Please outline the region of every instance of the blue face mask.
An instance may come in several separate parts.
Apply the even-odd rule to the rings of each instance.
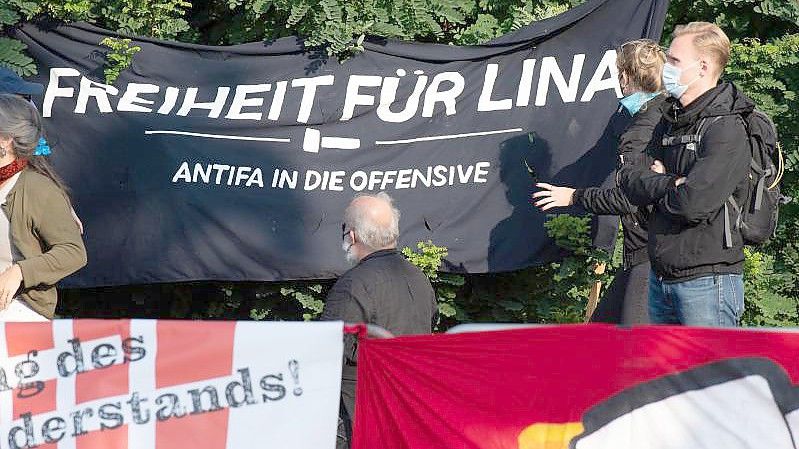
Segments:
[[[631,94],[625,97],[620,100],[620,104],[632,115],[634,115],[639,112],[644,105],[649,101],[659,95],[658,93],[648,93],[639,91]]]
[[[697,81],[700,77],[698,76],[693,80],[687,84],[682,84],[681,81],[682,72],[687,69],[691,68],[700,63],[700,61],[695,61],[697,62],[683,69],[681,69],[669,63],[664,64],[662,78],[664,89],[674,98],[679,99],[693,82]]]

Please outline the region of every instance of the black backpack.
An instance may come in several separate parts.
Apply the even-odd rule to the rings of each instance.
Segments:
[[[748,177],[749,181],[744,191],[734,193],[725,204],[725,232],[724,239],[725,247],[732,247],[731,230],[736,229],[740,230],[745,245],[762,245],[777,233],[779,206],[786,203],[790,200],[781,194],[779,185],[784,173],[784,161],[775,125],[765,113],[756,109],[749,113],[742,115],[748,136],[752,156]]]
[[[732,230],[740,230],[745,245],[760,245],[766,243],[777,231],[779,206],[791,200],[781,194],[779,184],[784,173],[784,163],[781,147],[778,141],[776,127],[767,115],[761,111],[755,109],[751,113],[741,114],[748,136],[751,152],[750,168],[746,187],[733,193],[724,204],[725,219],[724,228],[724,244],[727,248],[732,247]],[[698,149],[704,130],[721,117],[715,117],[708,123],[705,117],[698,124],[696,134],[682,137],[683,143],[694,144]]]

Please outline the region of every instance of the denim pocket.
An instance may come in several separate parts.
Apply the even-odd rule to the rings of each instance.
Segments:
[[[737,326],[739,323],[744,311],[743,284],[741,275],[733,274],[718,275],[719,281],[718,291],[719,305],[719,324],[725,326]]]
[[[683,282],[683,288],[692,289],[696,289],[701,288],[705,289],[714,285],[718,283],[717,276],[711,275],[707,275],[688,281]]]

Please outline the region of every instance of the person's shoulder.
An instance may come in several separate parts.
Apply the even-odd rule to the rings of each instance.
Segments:
[[[400,256],[401,262],[399,262],[402,266],[404,270],[407,275],[418,280],[423,281],[429,283],[429,279],[420,268],[413,264],[411,262],[401,255]]]
[[[671,108],[671,102],[668,101],[668,97],[662,93],[647,102],[639,113],[634,118],[634,122],[656,122],[660,121],[666,111]]]
[[[419,275],[424,276],[420,269],[410,262],[398,251],[385,251],[365,259],[351,270],[353,277],[360,279],[370,279],[376,282],[384,282],[387,277],[390,279],[400,275],[404,277]]]
[[[338,279],[334,285],[340,288],[350,289],[351,290],[360,286],[370,283],[370,279],[374,277],[375,273],[380,270],[381,262],[374,259],[364,259],[342,274]]]
[[[733,113],[729,113],[731,114],[720,115],[713,117],[708,117],[704,118],[705,122],[704,127],[706,128],[705,135],[734,134],[747,134],[745,118],[741,114]]]
[[[750,114],[755,108],[755,103],[743,93],[731,82],[722,82],[701,96],[696,102],[702,102],[703,98],[707,97],[704,102],[698,115],[698,120],[710,118],[742,116]],[[728,123],[732,123],[731,119]]]
[[[669,105],[664,95],[660,95],[647,102],[645,110],[644,108],[636,114],[630,124],[624,131],[621,136],[622,145],[626,142],[645,143],[649,142],[656,128],[661,122],[663,118],[665,109]]]
[[[704,130],[701,132],[702,146],[706,151],[711,150],[732,156],[737,155],[741,157],[750,157],[751,153],[751,149],[746,125],[742,116],[738,114],[730,114],[713,117],[709,117],[703,126]]]
[[[63,196],[63,193],[57,184],[50,178],[30,168],[26,168],[21,174],[20,180],[25,189],[44,194],[52,194],[57,193]]]
[[[733,153],[749,156],[751,155],[751,148],[747,126],[744,119],[741,115],[736,114],[722,117],[713,129],[709,130],[709,135],[708,139],[715,140],[720,140],[725,142],[725,146],[729,147]]]
[[[33,205],[35,209],[40,209],[43,213],[47,213],[55,207],[61,207],[65,204],[69,206],[71,203],[66,192],[65,192],[51,179],[47,176],[27,167],[23,172],[19,180],[21,187],[24,191],[23,195],[27,198],[26,202]]]
[[[336,281],[333,285],[330,290],[329,295],[340,295],[344,293],[352,294],[354,288],[354,284],[358,283],[359,276],[354,271],[355,267],[342,274]]]
[[[383,258],[385,264],[387,265],[399,267],[405,270],[421,273],[421,270],[410,262],[400,251],[393,251],[393,252],[385,254]]]
[[[358,267],[361,265],[357,265],[352,267],[340,275],[334,285],[339,285],[339,284],[343,285],[351,283],[353,279],[358,277]]]

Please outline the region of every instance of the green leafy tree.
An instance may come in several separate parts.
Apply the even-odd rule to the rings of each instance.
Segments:
[[[742,320],[742,325],[753,326],[794,326],[799,320],[799,314],[797,310],[795,300],[781,294],[773,287],[777,283],[784,282],[787,276],[783,273],[775,272],[774,267],[774,256],[747,248],[745,252],[746,258],[744,271],[745,289],[746,298],[752,299],[745,303],[745,310]]]
[[[107,63],[104,72],[107,83],[113,83],[119,77],[120,73],[132,63],[133,57],[137,52],[141,51],[141,47],[132,45],[131,39],[108,38],[102,40],[100,44],[109,48],[110,50],[106,55]]]
[[[185,17],[192,4],[183,0],[4,0],[0,5],[0,36],[23,21],[39,18],[45,18],[69,22],[76,21],[86,21],[124,34],[153,37],[164,39],[173,39],[189,30],[189,24]],[[23,75],[36,74],[36,68],[31,59],[25,55],[25,45],[18,41],[6,37],[0,39],[0,65],[10,68]],[[110,63],[111,67],[125,68],[115,60]]]
[[[417,251],[407,247],[402,249],[402,253],[409,261],[420,269],[429,279],[434,288],[437,297],[439,317],[439,325],[446,328],[446,324],[452,324],[467,320],[467,315],[459,307],[456,302],[459,291],[465,283],[463,275],[439,272],[443,259],[449,254],[447,248],[434,245],[431,241],[417,243]]]

